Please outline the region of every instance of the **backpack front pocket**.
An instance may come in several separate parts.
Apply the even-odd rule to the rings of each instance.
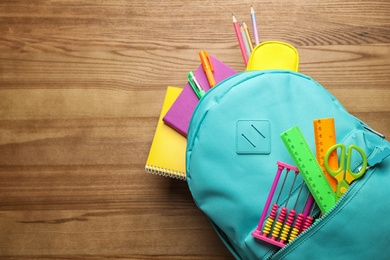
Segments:
[[[254,239],[250,233],[245,239],[246,247],[259,257],[253,259],[332,259],[332,257],[339,259],[368,259],[374,257],[374,259],[388,259],[390,255],[390,250],[385,239],[390,233],[390,227],[383,218],[390,213],[390,204],[386,198],[387,193],[389,196],[390,180],[389,175],[390,160],[388,157],[380,164],[367,170],[362,178],[352,183],[347,191],[334,206],[331,210],[315,221],[312,226],[282,248],[276,247],[264,253],[262,249],[266,243],[260,240]],[[372,137],[367,138],[368,134],[361,131],[355,131],[347,136],[343,141],[346,145],[357,144],[365,148],[365,152],[370,159],[384,149],[384,147],[375,146],[369,141]],[[358,168],[357,163],[353,168]],[[383,144],[388,146],[385,140]]]

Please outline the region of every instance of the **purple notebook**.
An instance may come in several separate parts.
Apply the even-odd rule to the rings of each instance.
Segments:
[[[199,100],[197,96],[194,92],[189,83],[187,83],[179,96],[163,118],[163,121],[168,125],[184,136],[187,136],[189,124],[194,110]],[[214,70],[213,72],[215,80],[217,84],[227,78],[237,73],[236,71],[231,68],[214,57],[210,56]],[[202,65],[200,65],[194,73],[199,83],[206,92],[210,89],[210,87],[206,75],[203,70]]]

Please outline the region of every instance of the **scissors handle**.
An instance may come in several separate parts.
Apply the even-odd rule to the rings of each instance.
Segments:
[[[347,172],[345,178],[348,183],[350,183],[354,180],[359,178],[365,173],[367,165],[367,158],[363,150],[359,147],[355,145],[350,145],[348,149],[347,160],[347,169],[346,167]],[[353,172],[351,168],[351,165],[352,151],[355,150],[359,153],[362,160],[362,165],[357,173]]]
[[[343,179],[343,174],[339,174],[342,173],[343,173],[345,169],[345,151],[346,149],[344,144],[336,144],[332,146],[331,146],[326,153],[324,159],[324,166],[328,173],[332,176],[339,182]],[[339,167],[336,169],[332,169],[329,164],[329,158],[332,152],[340,147],[341,151],[340,156],[340,160]]]
[[[330,147],[325,156],[324,165],[329,174],[334,177],[337,181],[336,194],[336,198],[337,200],[345,193],[348,188],[350,183],[355,180],[361,177],[365,173],[367,165],[367,159],[365,154],[363,150],[359,147],[355,145],[350,145],[347,152],[344,144],[336,144]],[[351,168],[351,163],[353,150],[355,150],[359,153],[362,160],[362,165],[357,173],[353,172]],[[334,150],[339,148],[341,149],[339,167],[336,169],[332,169],[329,164],[329,157]]]

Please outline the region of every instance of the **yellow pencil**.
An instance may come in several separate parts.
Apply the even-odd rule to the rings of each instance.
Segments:
[[[247,40],[249,44],[250,50],[253,51],[253,46],[249,33],[248,28],[245,22],[243,22],[243,26]]]

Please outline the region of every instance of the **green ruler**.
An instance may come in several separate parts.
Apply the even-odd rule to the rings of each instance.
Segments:
[[[280,136],[286,147],[293,159],[310,191],[321,211],[324,214],[330,210],[336,203],[336,197],[334,192],[326,178],[320,166],[298,126],[296,126],[284,132]]]

